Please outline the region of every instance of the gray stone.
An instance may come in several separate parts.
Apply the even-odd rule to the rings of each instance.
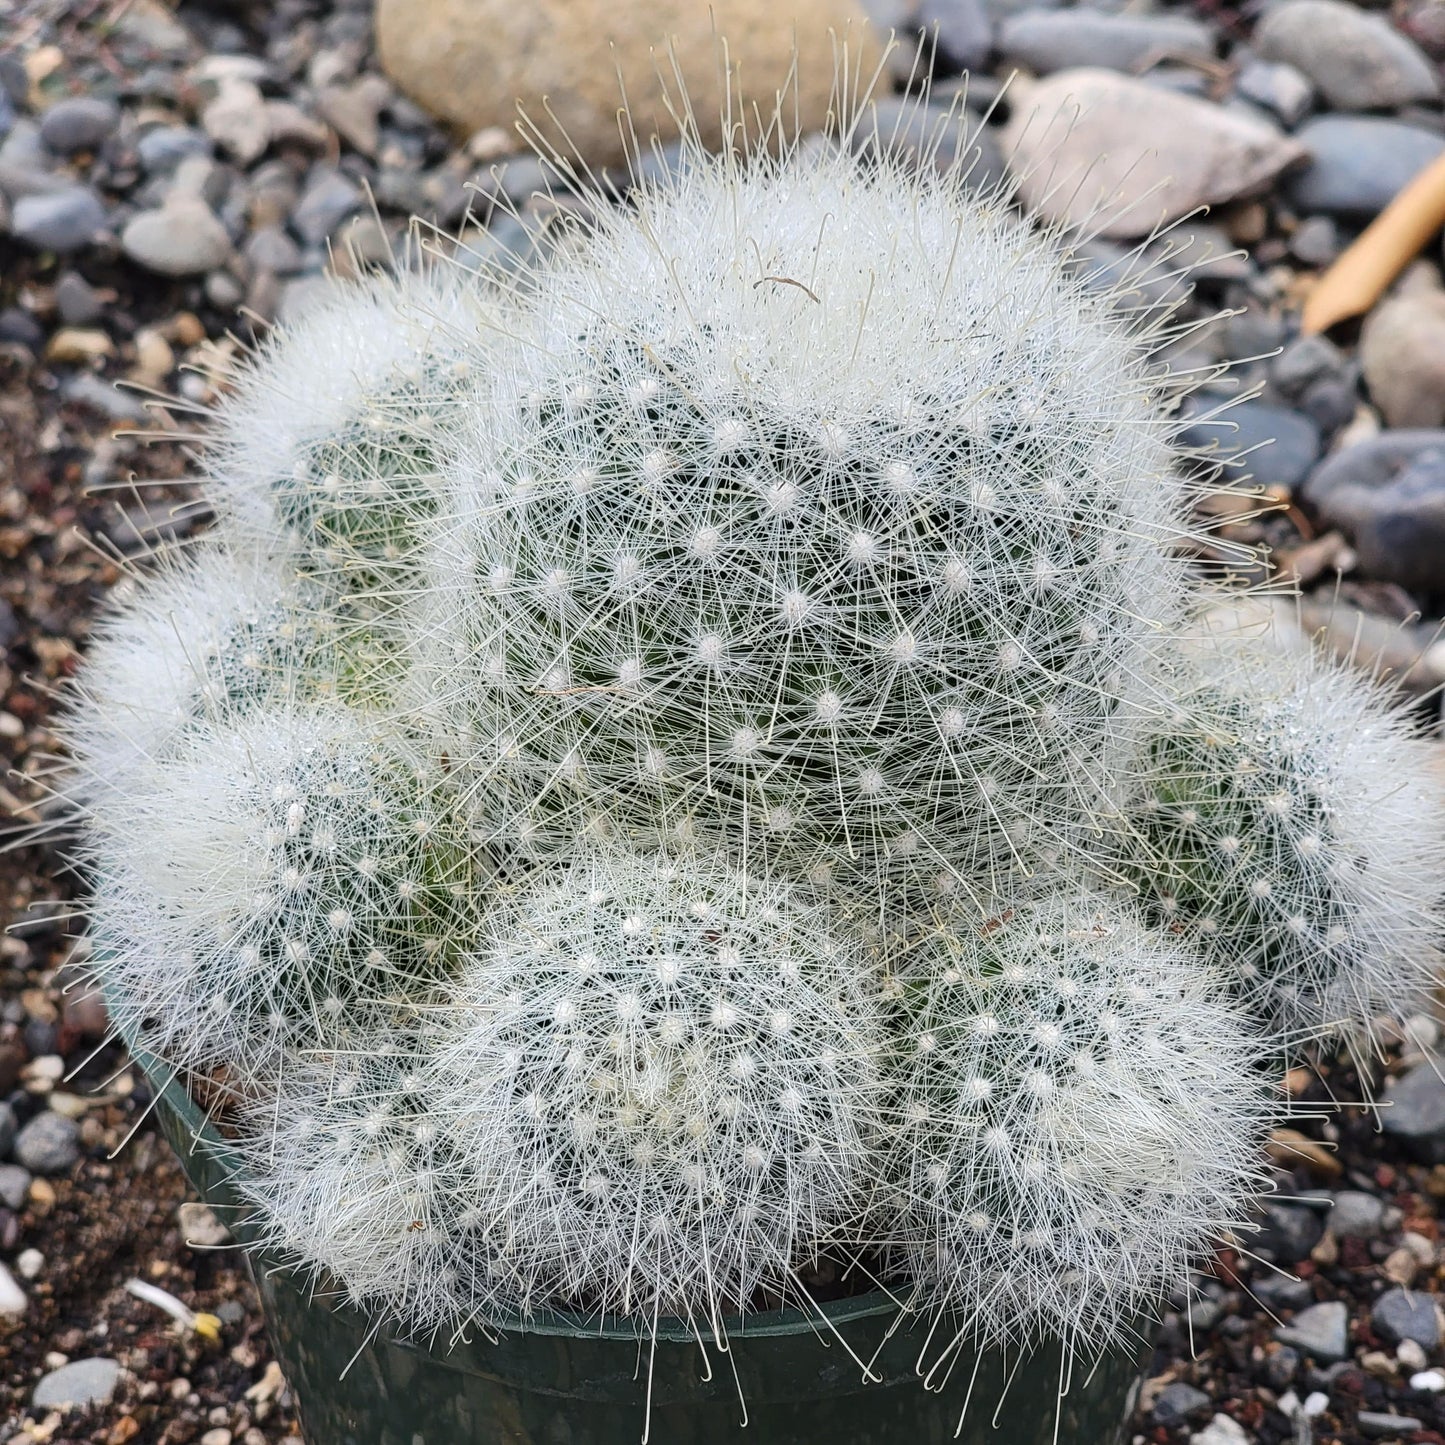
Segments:
[[[860,125],[854,136],[854,149],[861,155],[875,150],[917,166],[925,160],[937,170],[966,172],[969,186],[982,189],[993,187],[1004,179],[1006,172],[994,132],[983,126],[978,116],[964,108],[940,102],[923,104],[903,97],[888,97],[877,102],[865,125]]]
[[[13,1164],[0,1164],[0,1205],[17,1212],[24,1206],[27,1199],[32,1177],[28,1170]]]
[[[1412,178],[1445,152],[1445,138],[1428,130],[1386,119],[1340,115],[1315,118],[1296,132],[1296,138],[1313,157],[1308,165],[1284,179],[1288,199],[1301,212],[1320,212],[1349,217],[1368,217],[1377,214]]]
[[[0,1317],[17,1317],[22,1315],[28,1310],[28,1299],[23,1289],[5,1265],[0,1262]]]
[[[248,239],[243,249],[243,253],[252,266],[259,270],[267,270],[279,275],[293,275],[302,268],[303,260],[301,251],[280,226],[268,226],[257,229]]]
[[[1190,421],[1179,434],[1184,446],[1204,450],[1225,466],[1225,476],[1232,486],[1251,478],[1255,485],[1292,488],[1302,481],[1319,457],[1321,446],[1320,430],[1313,421],[1293,410],[1257,401],[1245,401],[1231,407],[1216,419]]]
[[[1260,1205],[1261,1229],[1256,1238],[1257,1247],[1267,1251],[1276,1263],[1283,1265],[1292,1264],[1307,1257],[1323,1235],[1324,1227],[1316,1211],[1298,1206],[1268,1202]]]
[[[0,1102],[0,1159],[7,1157],[13,1147],[18,1130],[18,1122],[10,1103]]]
[[[1375,1302],[1371,1314],[1372,1325],[1376,1332],[1393,1345],[1409,1338],[1428,1351],[1436,1348],[1441,1340],[1434,1294],[1396,1288],[1388,1291]]]
[[[1313,1290],[1308,1281],[1281,1274],[1270,1273],[1252,1283],[1251,1290],[1260,1303],[1272,1312],[1304,1309],[1313,1302]]]
[[[1326,1218],[1329,1229],[1339,1238],[1374,1239],[1383,1232],[1385,1205],[1380,1199],[1363,1191],[1343,1190],[1334,1194],[1334,1204]]]
[[[1183,1382],[1176,1381],[1165,1387],[1156,1398],[1153,1408],[1153,1414],[1156,1421],[1165,1425],[1174,1425],[1210,1409],[1211,1401],[1207,1394]]]
[[[69,326],[84,326],[96,320],[103,314],[104,306],[97,291],[81,276],[73,270],[68,270],[59,277],[54,290],[54,299],[57,310],[64,323]]]
[[[1196,1337],[1212,1330],[1226,1311],[1222,1302],[1205,1296],[1190,1301],[1185,1312],[1186,1319],[1190,1332]]]
[[[1314,96],[1313,87],[1307,76],[1292,65],[1252,59],[1242,66],[1235,80],[1236,93],[1241,97],[1269,110],[1288,128],[1292,128],[1302,120],[1310,109]]]
[[[1426,593],[1445,590],[1445,429],[1386,430],[1330,457],[1309,476],[1300,494],[1328,526],[1339,528],[1351,539],[1365,571],[1372,577]],[[1380,1118],[1386,1132],[1409,1141],[1417,1154],[1428,1162],[1445,1162],[1445,1089],[1428,1062],[1417,1067],[1387,1090]]]
[[[66,400],[85,407],[114,421],[145,421],[149,415],[140,399],[133,393],[119,388],[111,381],[105,379],[88,370],[80,370],[65,379],[61,389]]]
[[[1344,247],[1337,223],[1328,215],[1315,215],[1304,219],[1289,237],[1288,244],[1291,255],[1308,266],[1323,268],[1333,262]]]
[[[79,1131],[75,1122],[52,1111],[46,1110],[35,1115],[17,1134],[14,1149],[15,1159],[24,1168],[35,1174],[52,1175],[67,1172],[80,1157]]]
[[[1288,344],[1278,356],[1272,359],[1269,366],[1271,381],[1287,396],[1296,397],[1322,378],[1338,374],[1344,367],[1345,359],[1338,347],[1325,336],[1309,335],[1300,337]]]
[[[1214,34],[1208,26],[1182,16],[1112,15],[1085,8],[1043,11],[1028,10],[1003,22],[999,34],[999,48],[1007,64],[1020,66],[1041,75],[1072,67],[1094,67],[1131,73],[1152,57],[1187,55],[1201,60],[1213,60],[1215,52]]]
[[[918,13],[918,24],[929,35],[936,29],[938,49],[942,58],[955,69],[970,71],[985,66],[993,47],[993,22],[982,0],[922,0]]]
[[[1289,62],[1312,80],[1333,110],[1358,110],[1394,108],[1437,97],[1440,87],[1433,66],[1417,46],[1384,18],[1341,0],[1289,0],[1265,12],[1254,33],[1253,46],[1263,59]]]
[[[41,140],[55,153],[67,156],[77,152],[96,150],[112,134],[119,122],[120,110],[114,101],[93,96],[77,96],[59,100],[45,112],[40,121]]]
[[[55,173],[53,156],[41,139],[38,124],[23,116],[15,122],[0,145],[0,189],[13,201],[29,195],[51,194],[73,188],[76,183],[72,177]]]
[[[319,168],[312,175],[292,215],[292,226],[301,238],[312,245],[322,245],[346,218],[360,209],[364,202],[364,194],[356,184],[338,171],[328,168]]]
[[[185,125],[164,125],[153,127],[142,133],[136,142],[136,151],[143,169],[150,175],[169,174],[186,158],[194,156],[209,157],[212,151],[212,140],[200,130]]]
[[[161,208],[140,213],[127,224],[121,235],[121,245],[127,256],[149,270],[165,275],[182,276],[201,274],[223,264],[231,254],[230,238],[221,222],[202,199],[181,197]]]
[[[115,1394],[121,1367],[116,1361],[103,1357],[91,1357],[71,1362],[47,1374],[37,1383],[31,1402],[36,1409],[81,1408],[108,1403]]]
[[[1239,1424],[1229,1416],[1221,1413],[1216,1415],[1205,1429],[1190,1436],[1190,1445],[1250,1445],[1250,1438]]]
[[[1300,1363],[1300,1357],[1297,1351],[1288,1346],[1281,1345],[1265,1356],[1264,1369],[1267,1381],[1277,1391],[1284,1391],[1294,1382]]]
[[[1274,1338],[1280,1343],[1294,1347],[1321,1364],[1329,1364],[1349,1357],[1348,1326],[1348,1307],[1343,1301],[1330,1301],[1311,1306],[1299,1312],[1289,1324],[1278,1327],[1274,1332]]]
[[[1399,1435],[1403,1436],[1424,1429],[1421,1419],[1388,1413],[1361,1410],[1357,1415],[1356,1422],[1361,1433],[1370,1438],[1383,1438]]]
[[[11,224],[12,235],[38,250],[67,254],[87,247],[106,225],[106,210],[98,195],[88,186],[72,185],[54,193],[26,195],[15,201]]]

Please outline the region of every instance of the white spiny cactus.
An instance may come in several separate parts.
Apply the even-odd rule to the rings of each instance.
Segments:
[[[1247,1222],[1250,1202],[1265,1186],[1259,1145],[1275,1111],[1258,1067],[1263,1047],[1240,1016],[1221,1002],[1207,969],[1175,940],[1149,929],[1125,906],[1100,895],[1063,893],[1007,911],[975,932],[936,936],[917,947],[892,989],[897,1013],[889,1151],[879,1190],[878,1237],[893,1240],[917,1289],[917,1303],[939,1317],[932,1342],[944,1360],[963,1342],[1034,1344],[1055,1337],[1088,1355],[1130,1335],[1224,1233]]]
[[[141,1041],[169,1065],[198,1072],[223,1064],[240,1073],[276,1066],[279,1052],[313,1045],[420,992],[444,975],[468,940],[469,919],[486,881],[436,782],[416,765],[402,745],[339,706],[258,710],[219,725],[200,724],[172,756],[141,769],[128,798],[111,797],[92,821],[89,853],[99,882],[94,907],[98,971],[118,1016],[142,1025]]]
[[[503,836],[551,826],[568,847],[598,798],[622,835],[663,840],[724,831],[796,876],[857,868],[863,885],[946,875],[963,888],[1059,846],[1103,802],[1110,766],[1140,725],[1135,692],[1149,672],[1153,634],[1178,614],[1181,582],[1166,547],[1183,526],[1167,421],[1153,400],[1147,349],[1104,304],[1063,278],[1054,251],[995,202],[979,201],[953,176],[916,180],[889,167],[811,153],[781,163],[699,160],[628,213],[611,214],[524,287],[513,341],[495,351],[463,408],[449,462],[452,527],[433,556],[440,595],[467,608],[460,625],[442,632],[434,675],[470,728],[479,797]]]
[[[1151,738],[1135,776],[1128,820],[1136,836],[1128,867],[1154,914],[1183,931],[1226,973],[1246,1006],[1282,1038],[1369,1026],[1378,1013],[1401,1017],[1425,1007],[1439,977],[1440,945],[1445,936],[1445,883],[1438,863],[1445,849],[1445,772],[1404,707],[1356,672],[1302,650],[1282,647],[1271,633],[1211,632],[1178,650],[1173,710]]]
[[[854,1219],[870,1175],[870,1135],[877,1125],[882,1026],[857,946],[831,935],[827,915],[780,888],[752,888],[738,875],[649,856],[579,857],[557,879],[540,878],[487,921],[482,944],[441,1025],[426,1105],[460,1161],[448,1185],[483,1246],[511,1276],[502,1284],[484,1276],[477,1308],[533,1309],[559,1300],[580,1309],[637,1316],[680,1315],[709,1336],[723,1313],[750,1309],[759,1288],[795,1301],[805,1297],[798,1277],[835,1233]]]

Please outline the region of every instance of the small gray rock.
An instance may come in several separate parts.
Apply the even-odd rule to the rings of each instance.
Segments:
[[[1201,1297],[1190,1301],[1185,1311],[1186,1320],[1191,1334],[1197,1337],[1213,1329],[1225,1312],[1225,1308],[1222,1302],[1208,1297]]]
[[[1312,80],[1332,108],[1346,111],[1394,108],[1437,97],[1440,87],[1433,66],[1417,46],[1384,18],[1342,0],[1289,0],[1265,12],[1254,33],[1253,46],[1263,59],[1289,62]]]
[[[51,194],[73,188],[76,184],[72,177],[54,172],[55,158],[40,138],[39,126],[27,117],[17,119],[0,145],[0,188],[12,201],[31,195]]]
[[[88,246],[106,225],[106,210],[98,195],[88,186],[72,185],[54,193],[25,195],[15,202],[11,224],[12,235],[37,250],[68,254]]]
[[[1348,1307],[1343,1301],[1330,1301],[1313,1305],[1299,1312],[1289,1324],[1281,1326],[1274,1331],[1274,1338],[1282,1344],[1292,1346],[1322,1365],[1346,1359],[1349,1355],[1348,1328]]]
[[[999,35],[999,48],[1007,64],[1021,66],[1041,75],[1076,67],[1093,67],[1132,73],[1146,60],[1166,54],[1213,60],[1215,52],[1214,34],[1207,25],[1181,16],[1115,15],[1082,8],[1055,10],[1027,10],[1003,22]]]
[[[6,1266],[0,1262],[0,1317],[17,1317],[25,1314],[28,1308],[28,1299],[23,1289]]]
[[[12,1107],[7,1102],[0,1102],[0,1159],[7,1157],[13,1147],[18,1130],[18,1123]]]
[[[1423,1422],[1415,1417],[1408,1417],[1387,1413],[1361,1410],[1356,1417],[1357,1426],[1364,1435],[1370,1438],[1381,1438],[1406,1435],[1424,1429]]]
[[[1309,335],[1300,337],[1288,344],[1269,366],[1271,381],[1287,396],[1296,397],[1322,378],[1339,374],[1344,367],[1345,359],[1339,348],[1325,336]]]
[[[258,229],[249,237],[243,249],[243,254],[255,269],[269,271],[277,275],[288,276],[301,270],[303,263],[302,253],[295,243],[280,226],[267,226]]]
[[[1313,157],[1306,167],[1284,178],[1284,186],[1291,203],[1302,213],[1320,212],[1349,217],[1370,217],[1380,212],[1409,181],[1445,151],[1445,138],[1428,130],[1381,118],[1332,115],[1311,120],[1296,133],[1296,138]]]
[[[69,326],[85,326],[96,320],[103,314],[104,306],[96,290],[81,276],[73,270],[68,270],[59,277],[54,290],[54,299],[57,310],[64,323]]]
[[[1313,1290],[1308,1281],[1290,1277],[1286,1275],[1270,1273],[1251,1284],[1252,1292],[1262,1305],[1273,1312],[1304,1309],[1313,1302]]]
[[[1310,109],[1314,96],[1313,87],[1307,76],[1292,65],[1251,59],[1241,68],[1236,78],[1235,89],[1240,97],[1271,111],[1286,127],[1291,129],[1301,121]]]
[[[312,176],[292,215],[292,226],[305,242],[318,246],[323,244],[346,218],[362,207],[364,196],[360,188],[340,172],[329,168],[319,168]]]
[[[1276,1263],[1283,1265],[1292,1264],[1307,1257],[1323,1235],[1324,1227],[1317,1213],[1313,1210],[1295,1205],[1287,1205],[1269,1202],[1260,1206],[1262,1228],[1257,1238],[1258,1247],[1267,1251]]]
[[[1382,1233],[1385,1211],[1385,1204],[1373,1195],[1361,1191],[1343,1190],[1334,1194],[1334,1206],[1325,1218],[1329,1228],[1339,1238],[1374,1239]]]
[[[1180,432],[1180,441],[1187,447],[1204,449],[1227,466],[1224,472],[1231,485],[1250,479],[1258,486],[1279,486],[1292,489],[1306,476],[1319,457],[1321,446],[1320,430],[1312,420],[1291,409],[1248,400],[1231,407],[1217,419],[1192,421]]]
[[[79,1131],[75,1122],[50,1110],[45,1110],[34,1116],[18,1133],[15,1140],[14,1153],[17,1163],[34,1174],[53,1175],[67,1172],[80,1157]]]
[[[1377,1300],[1372,1308],[1371,1319],[1374,1330],[1393,1345],[1409,1338],[1428,1351],[1437,1347],[1440,1341],[1439,1323],[1433,1294],[1396,1288],[1388,1291]]]
[[[119,123],[120,110],[114,101],[93,96],[77,96],[59,100],[45,112],[40,121],[40,137],[51,151],[66,156],[82,151],[93,151],[106,141]]]
[[[877,102],[865,125],[859,126],[854,136],[854,150],[861,155],[877,149],[897,160],[917,166],[926,155],[936,170],[965,172],[970,188],[986,189],[998,185],[1007,174],[994,132],[983,125],[977,115],[963,108],[938,102],[924,104],[902,97],[888,97]]]
[[[32,1178],[31,1174],[25,1169],[13,1164],[0,1164],[0,1205],[17,1212],[25,1205]]]
[[[1201,1431],[1190,1436],[1190,1445],[1250,1445],[1250,1437],[1238,1423],[1230,1416],[1221,1413],[1215,1415],[1209,1424]]]
[[[1421,592],[1445,591],[1445,429],[1400,429],[1384,431],[1333,455],[1311,473],[1300,494],[1328,526],[1337,527],[1349,537],[1369,575]],[[1418,1066],[1388,1089],[1380,1117],[1385,1132],[1408,1141],[1425,1162],[1445,1162],[1445,1088],[1428,1063]]]
[[[1291,255],[1308,266],[1322,268],[1332,263],[1343,249],[1339,226],[1330,216],[1316,215],[1304,219],[1289,238],[1288,245]]]
[[[103,1357],[92,1357],[70,1362],[44,1376],[37,1384],[31,1401],[35,1409],[81,1408],[108,1403],[114,1395],[120,1372],[120,1365],[114,1360]]]
[[[1290,1347],[1281,1345],[1274,1351],[1266,1355],[1264,1367],[1266,1378],[1271,1387],[1278,1391],[1286,1390],[1295,1380],[1300,1362],[1300,1357],[1297,1351]]]
[[[121,246],[126,255],[147,269],[164,275],[183,276],[200,274],[221,265],[231,254],[230,238],[221,222],[202,200],[192,197],[181,197],[158,209],[140,213],[127,224],[121,235]]]
[[[1160,1424],[1171,1425],[1181,1423],[1190,1417],[1200,1415],[1211,1408],[1211,1399],[1207,1394],[1183,1382],[1176,1381],[1165,1387],[1156,1398],[1153,1408],[1154,1419]]]
[[[163,125],[150,128],[140,135],[136,142],[136,151],[142,167],[148,175],[165,175],[173,171],[183,160],[194,156],[209,157],[212,152],[212,141],[205,133],[195,128],[181,125]]]
[[[954,69],[964,71],[979,69],[985,65],[993,48],[993,22],[982,0],[922,0],[916,21],[924,32],[931,35],[936,29],[938,49],[943,59]]]

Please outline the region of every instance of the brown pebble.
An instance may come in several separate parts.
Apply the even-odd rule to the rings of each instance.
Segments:
[[[115,349],[114,343],[105,331],[92,328],[62,328],[54,333],[45,349],[45,357],[48,362],[81,366],[113,356]]]

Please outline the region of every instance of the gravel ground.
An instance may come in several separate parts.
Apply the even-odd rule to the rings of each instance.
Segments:
[[[490,235],[513,246],[546,207],[529,198],[538,173],[522,158],[493,180],[511,145],[502,132],[449,137],[383,79],[372,54],[368,5],[305,0],[164,7],[156,0],[0,3],[0,463],[0,742],[11,771],[0,782],[0,807],[28,827],[45,822],[54,691],[77,664],[95,608],[149,544],[205,525],[190,487],[187,434],[216,393],[219,361],[312,296],[327,270],[385,259],[415,212],[444,229],[470,225],[468,180],[510,193],[520,214],[495,216]],[[1296,315],[1320,271],[1417,169],[1445,150],[1439,75],[1445,32],[1439,0],[1399,0],[1391,11],[1327,5],[1305,24],[1215,0],[1143,13],[989,0],[923,0],[922,12],[941,26],[935,96],[948,97],[959,60],[977,60],[969,104],[984,107],[1014,65],[1044,76],[1083,62],[1104,70],[1105,115],[1131,104],[1163,105],[1148,127],[1166,169],[1231,142],[1225,117],[1247,119],[1268,165],[1254,196],[1224,186],[1208,222],[1184,225],[1198,289],[1186,315],[1236,314],[1176,348],[1175,365],[1236,364],[1197,404],[1254,391],[1213,434],[1226,454],[1275,438],[1246,463],[1264,497],[1243,499],[1232,475],[1208,505],[1228,520],[1226,539],[1275,549],[1246,572],[1302,584],[1301,618],[1361,664],[1388,672],[1435,717],[1445,649],[1435,645],[1445,596],[1445,310],[1437,248],[1363,323],[1300,339]],[[19,1442],[279,1442],[298,1431],[239,1261],[224,1248],[188,1248],[179,1213],[187,1185],[146,1115],[146,1085],[105,1039],[104,1014],[71,989],[84,948],[60,860],[39,842],[0,856],[0,1098],[0,1300],[0,1435]],[[1290,1078],[1295,1093],[1323,1107],[1307,1142],[1281,1146],[1281,1191],[1248,1251],[1224,1252],[1200,1302],[1164,1321],[1131,1438],[1154,1445],[1445,1440],[1438,1207],[1445,1196],[1445,1089],[1421,1054],[1436,1026],[1421,1019],[1392,1061],[1385,1113],[1328,1103],[1363,1095],[1348,1068]],[[1124,238],[1090,243],[1084,264],[1111,276],[1132,265],[1144,300],[1166,299],[1173,262]],[[138,1278],[217,1320],[216,1338],[187,1329],[125,1288]],[[984,169],[998,170],[1001,127],[1028,92],[1005,91],[982,141]],[[55,1390],[95,1394],[84,1410],[45,1405]],[[894,0],[888,16],[904,21],[921,6]]]

